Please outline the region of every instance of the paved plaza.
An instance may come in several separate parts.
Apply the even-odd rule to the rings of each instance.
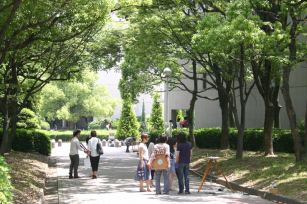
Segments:
[[[217,190],[223,186],[213,183],[205,182],[201,192],[197,193],[199,186],[201,182],[201,178],[190,176],[190,183],[191,195],[177,195],[177,191],[170,191],[170,195],[156,195],[155,192],[139,192],[139,182],[133,180],[138,162],[138,158],[136,153],[125,153],[125,147],[118,148],[110,147],[104,147],[105,154],[101,156],[98,173],[98,179],[90,179],[89,176],[93,172],[89,169],[85,170],[83,161],[86,155],[80,152],[80,158],[79,175],[83,177],[80,179],[69,179],[68,174],[70,161],[69,158],[69,143],[63,143],[63,147],[56,147],[53,151],[53,156],[57,156],[58,191],[60,204],[68,203],[73,204],[85,204],[106,203],[110,204],[139,203],[147,204],[156,203],[176,203],[174,202],[191,203],[222,204],[245,204],[249,203],[254,204],[260,204],[273,203],[266,200],[253,196],[248,196],[238,192],[233,193],[227,188],[222,192]],[[175,186],[178,188],[177,180],[175,180]]]

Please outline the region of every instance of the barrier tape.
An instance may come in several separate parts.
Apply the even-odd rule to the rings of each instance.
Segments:
[[[287,203],[280,202],[275,200],[271,200],[272,202],[281,204],[285,204]]]

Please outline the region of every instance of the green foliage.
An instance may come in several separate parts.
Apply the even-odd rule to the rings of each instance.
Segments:
[[[91,130],[104,129],[105,127],[105,122],[103,122],[100,120],[96,120],[92,121],[92,122],[88,124],[88,129]]]
[[[45,155],[49,156],[51,153],[51,148],[52,148],[50,139],[46,134],[39,131],[21,129],[17,129],[16,134],[16,135],[12,144],[12,148],[14,151],[29,152],[38,152]],[[3,131],[1,129],[0,132],[0,141],[2,142]]]
[[[154,102],[153,100],[152,111],[150,117],[150,124],[154,130],[164,131],[164,119],[162,117],[162,105],[157,100],[161,98],[161,94],[157,92],[155,94],[154,92],[153,98]]]
[[[221,128],[202,128],[194,130],[194,133],[197,147],[201,148],[218,149],[220,148],[222,132],[221,133]],[[274,151],[279,152],[292,153],[294,152],[292,135],[290,130],[273,129],[273,143]],[[255,151],[263,151],[263,129],[256,129],[252,128],[250,129],[245,129],[244,134],[244,150]],[[229,141],[231,149],[236,149],[238,131],[234,128],[229,128]],[[187,136],[189,141],[189,133],[188,129],[173,129],[173,138],[177,137],[178,132],[184,132]],[[300,132],[303,142],[304,142],[304,132]]]
[[[136,116],[133,110],[133,106],[129,100],[125,100],[122,105],[121,115],[119,121],[119,123],[117,131],[116,138],[121,140],[128,137],[139,137],[139,134],[138,129],[139,129]]]
[[[44,121],[40,121],[39,126],[40,124],[41,129],[46,130],[50,130],[50,124],[48,122]]]
[[[303,121],[302,119],[298,125],[298,129],[301,131],[305,131],[305,119],[303,119]]]
[[[77,122],[81,116],[89,117],[93,117],[110,116],[114,114],[114,110],[118,107],[119,99],[111,97],[108,91],[107,86],[95,84],[95,81],[99,78],[98,74],[90,71],[84,71],[81,80],[73,80],[69,82],[52,82],[46,86],[43,90],[43,99],[40,115],[46,117],[50,120],[56,119]]]
[[[32,110],[25,108],[24,109],[23,108],[18,116],[17,123],[17,128],[22,129],[39,129],[41,128],[39,124],[38,118],[36,117],[34,112]]]
[[[140,119],[140,125],[139,132],[142,133],[147,132],[148,128],[147,130],[147,123],[146,119],[145,106],[144,100],[143,99],[142,114],[142,115]]]
[[[184,118],[182,114],[182,110],[177,110],[176,113],[177,111],[176,122],[179,120],[180,122],[184,120]]]
[[[63,141],[69,141],[73,136],[73,131],[69,130],[61,131],[49,131],[39,130],[39,132],[45,133],[51,139],[55,139],[57,142],[60,138]],[[115,133],[116,136],[116,132],[115,130],[107,131],[104,129],[102,130],[96,129],[97,135],[98,138],[108,140],[109,133]],[[90,130],[84,131],[82,129],[81,134],[81,135],[79,139],[81,141],[85,141],[86,137],[90,135]]]
[[[12,185],[11,187],[10,175],[9,173],[11,169],[7,164],[4,157],[0,156],[0,203],[7,204],[11,203],[13,197],[11,193]]]

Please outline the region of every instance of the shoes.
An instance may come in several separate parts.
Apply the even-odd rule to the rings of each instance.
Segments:
[[[97,179],[97,176],[93,175],[92,178],[93,179]]]
[[[69,176],[69,179],[75,178],[73,176]]]
[[[186,191],[185,194],[192,194],[188,191]]]
[[[178,195],[182,195],[184,193],[182,192],[178,192]]]
[[[80,176],[74,176],[74,178],[83,178]]]
[[[164,193],[162,194],[169,195],[168,191],[167,193]]]
[[[161,195],[163,193],[160,192],[158,193],[155,194],[157,195]]]

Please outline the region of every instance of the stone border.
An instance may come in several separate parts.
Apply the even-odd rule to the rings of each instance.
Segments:
[[[307,204],[307,202],[305,201],[300,200],[292,198],[290,198],[286,196],[278,194],[273,194],[268,191],[263,191],[253,188],[239,185],[238,183],[233,182],[229,182],[233,190],[235,190],[250,194],[251,195],[255,195],[267,200],[272,201],[276,201],[280,203],[289,204]],[[206,178],[206,180],[213,180],[211,181],[222,185],[228,188],[229,188],[228,184],[227,183],[224,179],[219,179],[218,177],[208,174]],[[203,174],[200,173],[200,172],[190,169],[190,171],[192,174],[201,178],[203,178]]]
[[[47,176],[47,172],[49,159],[49,155],[47,158],[47,162],[45,168],[45,174],[44,178],[42,182],[40,182],[41,189],[40,190],[40,198],[38,202],[36,203],[39,204],[43,204],[44,202],[44,194],[45,184]]]

